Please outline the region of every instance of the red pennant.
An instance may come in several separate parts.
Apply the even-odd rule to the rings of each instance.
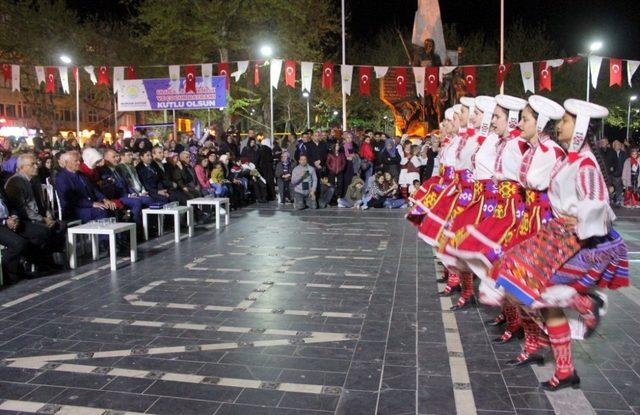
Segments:
[[[256,61],[254,64],[254,86],[258,86],[260,83],[260,66],[262,65],[262,61]]]
[[[511,67],[511,63],[504,63],[506,64],[498,65],[497,70],[496,83],[498,88],[500,88],[503,84],[506,77]]]
[[[539,64],[539,88],[538,86],[539,91],[547,90],[552,91],[551,68],[547,67],[546,61],[540,61]]]
[[[184,67],[185,81],[185,93],[192,92],[196,93],[196,69],[195,65],[188,65]]]
[[[295,88],[296,78],[296,65],[295,61],[291,60],[286,60],[284,65],[285,69],[285,84],[291,88]]]
[[[332,63],[323,63],[322,70],[322,85],[321,85],[323,89],[331,89],[332,87],[333,82],[334,66]]]
[[[359,69],[359,91],[361,95],[370,95],[370,87],[372,76],[372,67],[365,66],[361,66]]]
[[[407,71],[405,67],[399,67],[394,69],[394,73],[396,78],[396,91],[398,96],[401,97],[407,96],[406,95]]]
[[[137,79],[135,69],[133,66],[127,66],[125,70],[125,79],[130,80],[132,80]]]
[[[583,58],[580,56],[574,56],[576,57],[565,58],[565,63],[570,64],[576,63],[577,62],[581,60]]]
[[[229,63],[224,62],[218,64],[218,75],[221,76],[225,76],[226,80],[226,87],[228,91],[230,87],[230,68]]]
[[[610,61],[610,86],[617,85],[622,87],[622,59],[615,59],[611,58]]]
[[[79,80],[79,74],[78,67],[73,67],[72,70],[72,74],[74,78],[74,81],[78,87],[78,88],[80,87]]]
[[[425,86],[425,90],[428,95],[432,95],[434,96],[438,94],[439,78],[439,67],[426,67]]]
[[[12,76],[11,77],[12,73],[11,66],[10,64],[3,64],[2,66],[3,76],[5,81],[10,80]]]
[[[45,70],[46,77],[46,81],[45,92],[48,93],[54,93],[55,91],[55,78],[56,68],[54,67],[46,67]]]
[[[476,78],[476,67],[464,67],[463,70],[464,77],[467,91],[473,96],[477,96],[476,83],[477,85]]]
[[[104,85],[108,86],[110,85],[108,71],[108,67],[106,66],[100,66],[98,69],[98,80],[97,84],[100,85]]]

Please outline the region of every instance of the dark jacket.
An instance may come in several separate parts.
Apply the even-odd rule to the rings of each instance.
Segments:
[[[326,143],[322,141],[318,141],[317,143],[311,141],[306,144],[308,160],[308,164],[315,167],[315,161],[320,160],[322,166],[325,166],[326,160],[328,153],[328,147]]]
[[[43,201],[42,186],[38,178],[35,177],[30,180],[22,174],[17,173],[8,180],[5,186],[8,204],[11,210],[21,219],[27,221],[42,222],[46,213],[46,208]]]
[[[109,199],[119,199],[125,197],[136,192],[130,189],[126,180],[117,170],[106,166],[103,166],[98,172],[100,179],[100,191]]]
[[[90,180],[83,174],[79,172],[73,173],[66,169],[63,169],[57,174],[55,187],[59,195],[61,208],[63,213],[63,217],[74,217],[74,209],[79,208],[91,208],[94,202],[101,202],[106,198],[103,194],[91,184]]]
[[[153,168],[154,162],[147,166],[143,163],[139,163],[136,167],[137,172],[140,180],[145,189],[149,191],[152,194],[156,194],[160,190],[166,190],[168,189],[165,185],[163,178],[158,172],[157,170]]]

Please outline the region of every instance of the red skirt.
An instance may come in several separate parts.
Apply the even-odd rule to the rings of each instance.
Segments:
[[[434,204],[432,201],[437,198],[446,187],[455,180],[455,172],[452,167],[440,168],[440,175],[432,177],[423,183],[408,199],[415,204],[414,208],[406,215],[406,219],[415,226],[419,228],[429,209]]]
[[[525,209],[525,203],[521,187],[516,182],[504,181],[498,184],[498,202],[492,214],[476,224],[470,224],[466,226],[464,236],[456,245],[449,248],[450,254],[455,256],[465,262],[466,266],[480,278],[487,278],[491,266],[502,254],[506,247],[512,246],[517,239],[516,237]]]

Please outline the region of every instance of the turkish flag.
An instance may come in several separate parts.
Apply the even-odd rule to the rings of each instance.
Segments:
[[[331,63],[323,63],[322,70],[322,81],[321,85],[323,89],[330,89],[332,88],[334,69],[334,65]]]
[[[46,77],[46,81],[45,92],[48,93],[54,93],[55,91],[55,78],[56,68],[54,67],[46,67],[45,70]]]
[[[192,92],[196,93],[196,69],[195,65],[188,65],[184,67],[185,81],[185,93]]]
[[[2,66],[3,76],[5,81],[9,80],[12,78],[11,73],[12,75],[11,65],[9,64],[3,64]]]
[[[296,76],[296,65],[295,61],[291,60],[286,60],[285,63],[285,84],[290,87],[295,88]]]
[[[260,83],[260,66],[262,65],[262,61],[256,61],[254,64],[254,86],[258,86]]]
[[[610,86],[617,85],[621,87],[622,85],[622,63],[621,59],[615,59],[611,58],[610,61]]]
[[[100,66],[98,69],[98,80],[97,84],[100,85],[104,85],[108,86],[110,85],[108,71],[108,67],[106,66]]]
[[[224,62],[218,64],[218,75],[221,76],[225,76],[226,80],[226,87],[228,91],[230,87],[230,68],[229,63]]]
[[[359,69],[359,90],[360,94],[365,95],[370,95],[370,87],[372,76],[372,67],[366,66],[360,66]]]
[[[546,61],[541,61],[543,62],[539,62],[539,91],[547,90],[552,91],[551,69],[552,68],[548,67]]]
[[[398,96],[402,97],[406,96],[407,71],[405,67],[399,67],[394,69],[394,73],[396,78],[396,91]]]
[[[78,67],[73,67],[72,70],[72,72],[74,79],[75,82],[79,89],[80,86],[79,82],[79,74]]]
[[[467,91],[473,96],[477,96],[476,81],[476,67],[464,67],[463,70],[464,78]]]
[[[426,67],[425,86],[425,91],[430,95],[434,95],[434,96],[438,94],[439,78],[439,67]]]
[[[511,63],[507,63],[499,65],[498,64],[497,70],[496,83],[498,88],[500,88],[504,82],[505,79],[511,67]]]
[[[133,66],[127,66],[125,70],[125,78],[128,80],[132,80],[137,79],[135,69]]]

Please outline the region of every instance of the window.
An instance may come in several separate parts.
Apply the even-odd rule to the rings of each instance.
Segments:
[[[31,118],[31,114],[30,107],[26,105],[23,104],[22,107],[22,118]]]
[[[4,116],[5,114],[5,110],[4,112],[5,107],[4,104],[0,104],[0,116]]]
[[[6,114],[7,117],[11,117],[15,118],[16,116],[16,106],[13,104],[7,104],[5,108],[6,110],[5,114]]]
[[[98,121],[98,116],[96,111],[92,109],[91,108],[88,112],[88,121],[92,123],[94,123]]]

